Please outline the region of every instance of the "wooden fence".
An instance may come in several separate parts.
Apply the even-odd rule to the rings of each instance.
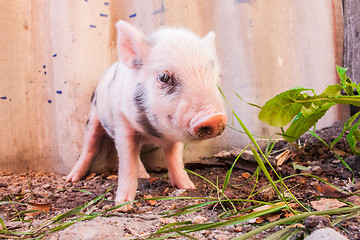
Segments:
[[[141,0],[129,1],[107,0],[28,0],[0,1],[0,171],[50,170],[62,173],[68,172],[80,154],[91,94],[104,69],[117,59],[115,47],[115,22],[120,19],[128,21],[142,29],[147,34],[162,26],[182,26],[190,29],[202,36],[211,30],[215,31],[219,58],[222,66],[222,88],[234,109],[254,134],[268,136],[275,130],[257,120],[258,110],[239,100],[234,93],[238,93],[247,101],[262,105],[269,98],[280,92],[296,86],[315,88],[319,93],[328,84],[337,83],[335,64],[342,64],[343,25],[341,0],[220,0],[184,0],[180,1],[160,0]],[[220,150],[247,145],[249,141],[246,136],[228,128],[221,137],[203,143],[189,144],[185,152],[185,160],[195,160],[202,156],[207,156]],[[112,159],[116,156],[108,139],[103,143],[104,148],[93,168],[101,171],[112,165],[101,159]],[[161,155],[158,151],[143,156],[152,167],[160,167]],[[332,111],[321,121],[320,126],[328,125],[339,118],[344,112]],[[228,107],[229,124],[239,129]]]

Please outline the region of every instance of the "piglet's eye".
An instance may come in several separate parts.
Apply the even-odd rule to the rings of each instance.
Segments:
[[[166,84],[167,84],[171,81],[171,77],[170,77],[169,73],[166,72],[162,72],[158,74],[158,79],[161,83]]]

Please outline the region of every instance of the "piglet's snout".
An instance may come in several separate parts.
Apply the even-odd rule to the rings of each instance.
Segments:
[[[214,109],[209,109],[200,112],[192,119],[190,123],[191,131],[191,135],[197,139],[206,139],[213,138],[222,134],[225,129],[226,121],[227,123],[227,118],[225,114]]]

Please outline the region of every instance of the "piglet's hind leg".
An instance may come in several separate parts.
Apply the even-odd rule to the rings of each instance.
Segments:
[[[85,176],[94,157],[98,153],[101,137],[105,132],[104,128],[102,127],[100,122],[96,114],[92,110],[89,120],[88,124],[86,128],[85,139],[83,149],[81,154],[76,164],[72,170],[67,177],[67,181],[72,182],[78,182],[81,178]]]
[[[144,179],[150,178],[150,176],[147,172],[141,160],[139,158],[139,165],[138,170],[139,168],[138,173],[138,178],[146,178]]]

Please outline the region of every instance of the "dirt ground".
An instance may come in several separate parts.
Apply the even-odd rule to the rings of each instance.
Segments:
[[[23,174],[0,173],[0,216],[8,230],[15,231],[25,231],[38,225],[51,218],[90,201],[110,189],[105,196],[105,200],[100,202],[92,208],[92,212],[103,211],[112,207],[117,184],[116,174],[110,173],[99,175],[89,174],[86,179],[74,184],[67,183],[64,176],[53,173],[43,172],[32,172]],[[340,207],[348,203],[360,205],[359,191],[360,187],[360,160],[351,153],[345,138],[334,146],[335,152],[344,159],[354,172],[354,181],[352,174],[330,150],[319,140],[308,134],[301,138],[297,144],[291,144],[281,141],[277,142],[272,151],[271,162],[276,163],[276,156],[285,162],[278,166],[274,165],[278,173],[283,177],[300,173],[304,174],[284,180],[294,195],[310,209],[319,209],[319,200],[331,200],[329,205],[337,201]],[[98,217],[91,220],[79,222],[66,229],[46,235],[43,239],[122,239],[147,238],[165,224],[191,220],[196,223],[215,221],[219,221],[219,214],[225,210],[219,205],[212,205],[194,213],[166,218],[159,214],[166,211],[176,209],[205,201],[200,199],[173,199],[171,200],[156,200],[140,201],[133,204],[133,209],[127,213],[111,211],[108,217]],[[196,186],[196,190],[179,190],[171,186],[165,172],[150,173],[151,179],[147,180],[143,179],[139,180],[137,199],[168,196],[177,197],[219,197],[215,187],[201,177],[194,175],[189,175]],[[250,157],[239,159],[231,175],[229,184],[225,191],[226,196],[231,199],[246,199],[254,188],[258,191],[269,184],[265,176],[261,173],[256,184],[256,178],[250,178],[257,166],[257,162]],[[239,150],[233,150],[199,162],[187,164],[186,167],[209,180],[221,189],[227,172],[231,166]],[[198,239],[230,239],[241,235],[268,222],[275,221],[270,218],[263,218],[237,225],[202,231],[191,235]],[[334,229],[351,239],[360,239],[360,216],[340,222]],[[329,144],[339,135],[342,129],[341,123],[336,123],[331,127],[318,130],[316,133]],[[276,193],[271,187],[250,198],[261,201],[273,201],[279,199]],[[36,214],[27,213],[22,211],[31,210],[28,205],[21,205],[17,203],[25,203],[40,206],[43,212]],[[284,227],[279,226],[257,235],[250,239],[262,239]],[[314,175],[326,181],[347,192],[339,191],[327,185],[318,179],[307,176],[305,174]],[[289,216],[284,212],[277,215],[275,220]],[[238,209],[245,207],[242,203],[234,205]],[[9,234],[1,233],[0,238],[8,238]],[[12,200],[14,204],[4,204]],[[232,207],[225,204],[224,208]],[[20,216],[24,221],[19,221]]]

